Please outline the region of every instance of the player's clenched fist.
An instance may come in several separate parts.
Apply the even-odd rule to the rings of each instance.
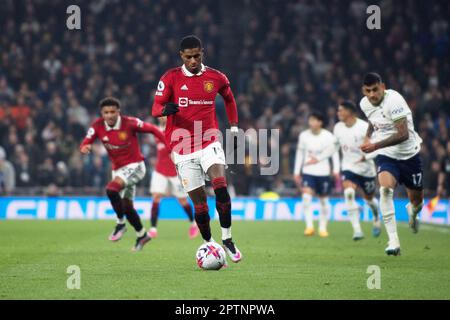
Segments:
[[[162,114],[163,116],[167,116],[178,112],[179,110],[179,106],[176,104],[172,102],[169,102],[165,104],[164,107]]]
[[[366,153],[370,153],[377,150],[377,148],[376,144],[373,144],[369,142],[365,143],[363,143],[360,147],[362,151]]]
[[[86,145],[81,146],[80,151],[83,154],[89,154],[92,148],[92,145],[88,144]]]

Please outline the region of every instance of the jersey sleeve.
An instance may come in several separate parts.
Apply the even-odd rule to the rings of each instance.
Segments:
[[[299,136],[299,140],[298,140],[295,158],[294,173],[294,175],[300,175],[302,165],[303,165],[304,154],[306,149],[306,145],[305,144],[304,139],[302,139],[303,135],[301,133]]]
[[[144,133],[150,133],[152,134],[158,139],[166,145],[166,147],[170,148],[166,141],[165,137],[163,133],[157,126],[150,123],[145,122],[138,118],[133,117],[131,120],[132,127],[135,132]]]
[[[161,117],[165,104],[171,101],[173,94],[173,72],[168,72],[162,76],[158,84],[155,94],[154,102],[152,106],[152,116],[157,117]]]
[[[219,91],[219,94],[223,97],[225,104],[226,111],[228,120],[229,120],[230,125],[237,125],[238,121],[238,116],[237,107],[234,96],[231,89],[229,80],[228,79],[224,74],[221,74],[222,85]]]
[[[398,120],[407,116],[410,112],[410,110],[405,100],[399,93],[398,93],[393,94],[393,95],[391,103],[389,104],[388,111],[391,118],[394,122]]]
[[[84,145],[88,145],[93,143],[97,137],[97,132],[95,124],[92,124],[90,128],[89,128],[85,137],[80,145],[80,150]]]

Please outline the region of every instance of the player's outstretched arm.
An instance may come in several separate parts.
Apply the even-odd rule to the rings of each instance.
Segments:
[[[144,122],[141,120],[136,118],[136,126],[135,128],[136,132],[145,133],[151,133],[161,141],[170,149],[170,147],[167,142],[165,138],[164,133],[156,126],[150,123]]]

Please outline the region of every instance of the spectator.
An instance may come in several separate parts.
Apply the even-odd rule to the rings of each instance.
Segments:
[[[15,171],[13,165],[6,158],[6,154],[5,150],[1,147],[0,148],[0,195],[7,195],[14,191],[15,185]]]

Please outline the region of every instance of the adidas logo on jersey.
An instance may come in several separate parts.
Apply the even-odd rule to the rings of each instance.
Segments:
[[[181,90],[185,90],[184,91],[188,90],[188,88],[185,83],[181,88]]]

